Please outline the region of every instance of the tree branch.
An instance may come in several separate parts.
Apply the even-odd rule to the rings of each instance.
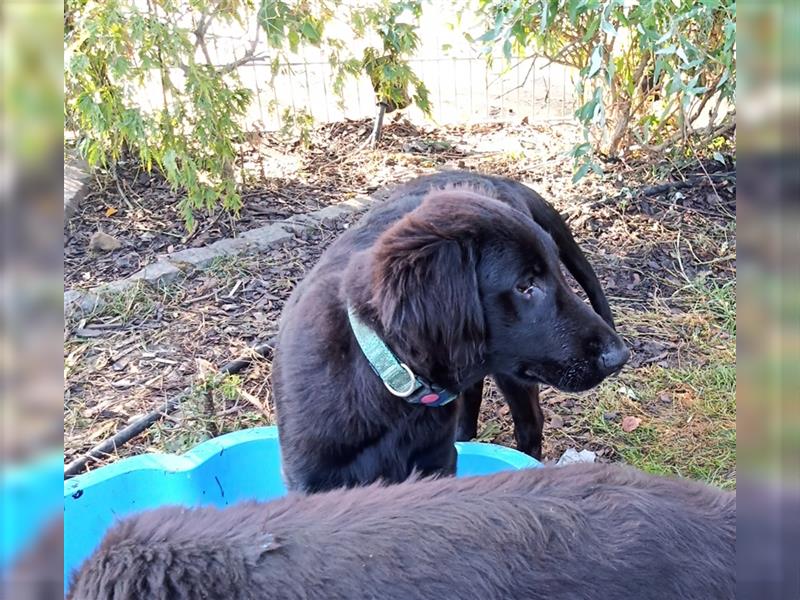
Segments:
[[[497,98],[502,98],[515,91],[524,87],[532,71],[534,70],[537,59],[543,56],[548,59],[547,63],[543,65],[540,69],[544,69],[555,63],[562,64],[575,67],[575,65],[560,62],[566,54],[576,46],[578,42],[573,42],[560,50],[555,56],[551,57],[545,54],[529,56],[524,58],[511,69],[518,68],[524,61],[532,59],[531,65],[528,70],[522,82],[518,85],[510,89]],[[492,85],[500,79],[499,77],[489,84]]]
[[[730,171],[732,172],[707,174],[704,175],[691,177],[687,179],[679,181],[675,181],[651,186],[638,191],[638,194],[644,196],[652,196],[660,194],[666,191],[691,187],[703,181],[707,181],[714,187],[714,179],[724,180],[727,179],[735,179],[736,175],[736,171]]]
[[[694,112],[689,121],[692,125],[697,118],[698,118],[708,102],[713,95],[722,77],[722,71],[720,74],[706,92],[700,103]]]
[[[736,128],[735,117],[735,111],[730,113],[731,121],[722,124],[711,132],[698,140],[698,145],[703,145],[715,138],[728,133]],[[660,144],[656,146],[643,145],[642,149],[648,152],[655,153],[661,153],[669,146],[683,136],[684,133],[681,129],[673,134]],[[692,129],[691,131],[687,131],[686,135],[692,135],[697,133],[701,130]]]

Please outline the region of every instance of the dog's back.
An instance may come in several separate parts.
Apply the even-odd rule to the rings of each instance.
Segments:
[[[626,467],[598,465],[577,465],[563,468],[513,472],[486,477],[409,482],[389,487],[371,486],[308,496],[293,496],[268,504],[244,504],[224,510],[164,508],[128,519],[114,528],[72,581],[71,598],[97,600],[207,598],[293,599],[297,598],[454,599],[562,598],[577,599],[734,599],[735,495],[687,481],[650,476]]]

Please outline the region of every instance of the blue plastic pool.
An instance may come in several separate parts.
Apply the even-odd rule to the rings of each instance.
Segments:
[[[144,455],[128,458],[66,481],[64,487],[65,544],[64,555],[65,593],[71,572],[93,551],[115,519],[143,510],[167,504],[201,505],[208,504],[223,506],[247,499],[268,500],[280,497],[286,492],[280,473],[280,458],[276,427],[263,427],[239,431],[206,441],[183,455]],[[458,455],[457,476],[480,475],[507,470],[537,467],[541,464],[527,455],[511,449],[491,444],[468,442],[456,444]]]

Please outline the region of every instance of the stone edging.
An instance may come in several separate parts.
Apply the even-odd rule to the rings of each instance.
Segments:
[[[358,195],[348,200],[308,213],[296,215],[275,223],[243,232],[239,237],[219,240],[207,246],[196,248],[189,248],[168,254],[160,255],[156,261],[128,277],[95,287],[87,291],[64,290],[64,307],[65,317],[79,312],[88,313],[102,306],[104,294],[124,292],[143,282],[150,285],[172,282],[181,275],[207,266],[220,257],[240,255],[253,250],[263,251],[284,245],[296,235],[323,225],[336,223],[347,216],[365,211],[380,200],[369,196]]]

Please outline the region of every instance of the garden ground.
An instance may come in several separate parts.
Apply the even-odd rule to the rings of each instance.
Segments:
[[[177,199],[159,176],[123,168],[116,180],[95,181],[80,210],[65,225],[65,289],[85,289],[132,274],[164,253],[205,244],[294,214],[308,212],[439,168],[465,168],[514,177],[534,187],[563,213],[604,286],[620,331],[633,350],[628,367],[587,394],[566,394],[544,386],[541,399],[546,416],[544,458],[556,459],[568,448],[593,450],[601,461],[622,460],[654,472],[683,474],[727,487],[736,486],[735,368],[735,157],[722,156],[720,160],[610,165],[604,178],[590,176],[573,185],[570,158],[564,154],[580,136],[572,125],[529,125],[523,122],[422,129],[402,120],[387,125],[380,150],[354,152],[372,124],[364,120],[335,123],[313,130],[309,147],[287,145],[267,135],[254,135],[241,145],[241,161],[248,175],[243,184],[245,203],[236,222],[223,212],[202,219],[189,236],[174,209]],[[109,297],[98,311],[68,317],[65,324],[65,460],[69,462],[128,423],[190,389],[178,410],[91,467],[133,454],[156,451],[181,452],[204,439],[239,428],[273,423],[269,356],[257,357],[247,370],[223,379],[212,377],[216,369],[274,335],[282,306],[294,287],[338,234],[359,217],[353,216],[300,236],[273,252],[220,259],[169,284],[138,287]],[[513,427],[508,410],[492,386],[487,386],[478,439],[513,446]],[[121,248],[105,253],[88,250],[88,240],[99,228],[121,241]]]

